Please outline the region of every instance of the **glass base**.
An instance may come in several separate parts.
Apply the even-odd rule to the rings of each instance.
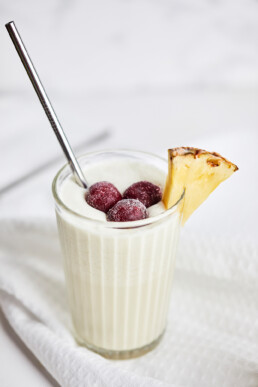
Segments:
[[[145,354],[154,349],[158,345],[162,338],[164,334],[164,330],[161,335],[156,339],[150,343],[142,347],[135,349],[118,351],[116,350],[111,350],[100,348],[81,340],[77,337],[76,339],[79,345],[84,346],[92,351],[97,353],[101,355],[106,358],[116,360],[122,360],[134,358],[139,357]]]

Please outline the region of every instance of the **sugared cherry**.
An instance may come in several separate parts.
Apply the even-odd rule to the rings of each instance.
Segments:
[[[150,182],[146,181],[141,181],[133,184],[129,187],[128,187],[124,193],[123,198],[126,199],[130,198],[133,199],[137,199],[144,204],[147,208],[159,202],[162,198],[162,193],[160,188],[156,185]]]
[[[146,208],[139,200],[131,199],[123,199],[115,204],[108,212],[107,215],[107,220],[110,221],[120,222],[133,221],[144,219],[148,217],[148,214]]]
[[[122,197],[120,193],[114,185],[108,182],[104,181],[100,182],[98,182],[92,185],[87,192],[85,196],[86,202],[91,206],[97,209],[106,213],[120,200],[122,199]]]

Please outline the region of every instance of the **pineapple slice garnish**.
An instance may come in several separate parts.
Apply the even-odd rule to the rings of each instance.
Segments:
[[[184,224],[189,217],[200,205],[218,185],[232,175],[239,168],[216,152],[211,153],[200,149],[189,147],[180,147],[168,150],[168,174],[162,200],[167,209],[173,206],[180,198],[185,189],[184,201],[179,208],[182,213],[182,223]]]

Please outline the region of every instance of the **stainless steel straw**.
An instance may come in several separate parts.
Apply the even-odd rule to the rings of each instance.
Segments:
[[[14,45],[27,73],[36,92],[43,108],[55,133],[58,140],[62,148],[70,166],[74,175],[75,179],[78,184],[84,188],[88,188],[88,184],[73,152],[64,132],[50,101],[42,84],[34,66],[27,51],[19,33],[13,21],[6,24],[6,28],[12,40]]]

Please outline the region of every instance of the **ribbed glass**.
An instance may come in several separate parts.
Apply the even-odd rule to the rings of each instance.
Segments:
[[[70,173],[68,167],[64,167],[57,175],[53,184],[53,191],[56,202],[57,221],[61,245],[64,258],[64,264],[68,297],[74,326],[74,333],[78,342],[108,357],[121,358],[139,355],[152,348],[159,340],[165,329],[175,262],[175,258],[181,218],[178,208],[179,203],[162,214],[142,221],[119,223],[95,221],[79,215],[67,208],[59,197],[59,190],[62,183]],[[141,158],[151,165],[154,161],[161,168],[167,168],[167,161],[152,155],[139,152],[121,151],[113,151],[113,157]],[[82,163],[89,158],[110,155],[111,151],[107,152],[86,155],[79,161]]]

